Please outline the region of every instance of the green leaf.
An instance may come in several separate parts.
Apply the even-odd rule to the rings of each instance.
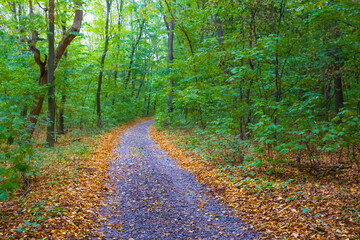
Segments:
[[[4,201],[8,199],[8,195],[7,192],[0,189],[0,201]]]

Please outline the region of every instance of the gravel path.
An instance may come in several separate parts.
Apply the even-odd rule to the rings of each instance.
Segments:
[[[213,198],[208,196],[205,192],[206,188],[199,183],[189,172],[180,169],[175,162],[166,155],[152,140],[149,135],[149,128],[153,120],[137,124],[137,125],[126,130],[121,136],[122,141],[117,151],[118,157],[109,168],[109,180],[106,184],[109,188],[105,197],[105,205],[100,209],[101,213],[107,220],[102,223],[100,230],[105,239],[222,239],[257,239],[259,235],[252,230],[243,230],[248,227],[233,215],[232,211]]]

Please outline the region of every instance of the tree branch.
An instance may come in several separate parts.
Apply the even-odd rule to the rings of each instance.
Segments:
[[[59,44],[56,50],[55,55],[55,60],[54,69],[56,69],[58,64],[66,49],[71,42],[71,41],[78,35],[73,33],[79,33],[80,31],[81,26],[83,17],[83,10],[79,9],[82,5],[79,5],[77,11],[76,9],[75,15],[72,26],[65,34]]]
[[[34,55],[34,59],[36,63],[37,63],[40,68],[41,72],[44,71],[45,71],[45,66],[47,61],[47,57],[45,54],[45,61],[41,61],[41,55],[40,51],[36,48],[36,45],[37,41],[42,40],[44,39],[40,38],[39,39],[38,32],[34,31],[31,36],[30,35],[28,41],[29,45],[29,49],[32,51]]]

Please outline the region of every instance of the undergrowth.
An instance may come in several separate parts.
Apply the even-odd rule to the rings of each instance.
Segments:
[[[212,186],[214,190],[213,194],[221,199],[236,210],[237,214],[245,221],[252,225],[260,231],[269,239],[277,238],[294,239],[356,239],[360,237],[360,189],[355,179],[349,178],[354,174],[353,169],[333,169],[328,174],[324,171],[311,171],[311,166],[304,165],[300,169],[287,161],[281,162],[274,160],[269,156],[262,156],[250,151],[252,146],[244,146],[237,154],[238,148],[232,152],[224,149],[224,145],[217,144],[225,139],[214,136],[209,137],[193,130],[174,129],[160,132],[153,130],[152,136],[165,150],[185,168],[194,173],[200,182]],[[326,156],[322,156],[325,162]]]
[[[34,147],[31,162],[31,171],[38,174],[27,175],[30,187],[25,183],[22,188],[15,190],[13,196],[7,200],[0,202],[0,239],[87,239],[95,234],[97,226],[101,220],[97,212],[104,192],[103,181],[106,177],[108,163],[115,157],[113,151],[119,140],[118,135],[128,127],[142,120],[139,120],[126,124],[107,132],[96,135],[80,134],[67,134],[59,138],[56,148],[45,148],[40,142]]]

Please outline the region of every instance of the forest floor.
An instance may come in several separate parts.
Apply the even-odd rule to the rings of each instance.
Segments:
[[[212,150],[207,148],[202,137],[197,135],[192,131],[181,129],[164,130],[158,131],[152,126],[151,135],[157,144],[163,149],[183,168],[191,172],[199,182],[212,188],[212,194],[234,210],[241,219],[262,233],[262,237],[268,239],[360,239],[360,186],[358,182],[358,175],[354,172],[357,168],[334,171],[320,170],[316,172],[301,171],[296,167],[285,165],[277,166],[278,172],[274,174],[268,171],[273,165],[265,165],[261,168],[254,166],[228,161],[224,158],[217,157],[213,160],[204,158],[203,151],[211,152]],[[329,156],[323,156],[324,161]]]
[[[0,204],[0,239],[177,239],[252,239],[257,238],[278,239],[360,239],[360,186],[355,182],[350,180],[340,182],[341,173],[335,173],[325,178],[315,178],[308,174],[287,169],[282,173],[283,177],[272,176],[249,169],[238,168],[228,169],[220,168],[218,163],[204,159],[194,151],[182,150],[184,132],[170,131],[170,135],[155,129],[150,118],[145,118],[121,126],[109,132],[96,137],[66,135],[60,138],[55,149],[49,149],[36,146],[39,158],[43,159],[38,169],[39,175],[35,175],[30,178],[32,184],[30,192],[23,198],[19,198],[27,187],[17,193],[14,198]]]
[[[176,162],[169,158],[167,154],[158,148],[149,135],[149,128],[153,121],[147,121],[130,128],[121,134],[121,142],[116,151],[118,156],[109,167],[109,179],[105,185],[108,190],[100,210],[103,217],[100,229],[99,236],[106,239],[258,239],[259,235],[236,217],[231,209],[223,206],[221,202],[207,194],[210,189],[198,183],[194,176],[187,171],[180,169]]]
[[[55,148],[46,148],[41,145],[35,145],[36,153],[32,163],[34,170],[37,174],[30,177],[31,187],[29,192],[24,198],[20,197],[29,186],[19,190],[14,197],[4,202],[0,202],[0,239],[89,239],[94,230],[99,227],[98,210],[104,193],[107,189],[103,184],[107,176],[108,165],[116,156],[114,150],[119,142],[119,135],[128,128],[140,122],[149,120],[151,118],[144,118],[121,126],[106,133],[99,135],[86,134],[81,135],[69,133],[59,138]]]

